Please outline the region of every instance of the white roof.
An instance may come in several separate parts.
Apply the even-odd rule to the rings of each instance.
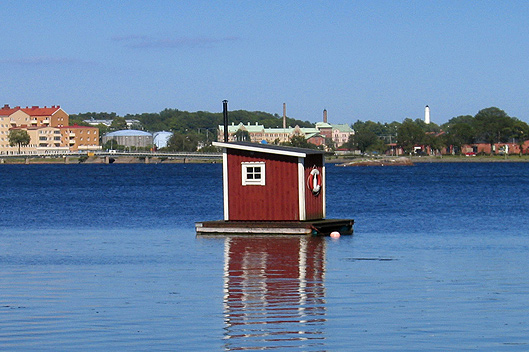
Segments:
[[[265,144],[260,144],[245,142],[238,142],[236,143],[232,142],[228,143],[222,142],[213,142],[212,144],[217,147],[234,149],[264,153],[284,155],[296,157],[300,157],[304,158],[308,155],[317,154],[324,154],[324,151],[303,148],[299,148],[280,146]]]
[[[108,133],[105,135],[106,137],[123,136],[151,136],[152,138],[152,134],[148,132],[137,130],[118,130],[120,131],[116,131]]]

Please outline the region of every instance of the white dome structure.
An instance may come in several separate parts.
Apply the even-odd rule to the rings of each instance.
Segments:
[[[153,142],[153,137],[151,133],[143,131],[137,130],[121,130],[119,131],[111,132],[104,135],[102,139],[103,144],[111,140],[116,140],[117,144],[122,145],[128,147],[147,147],[152,146]]]

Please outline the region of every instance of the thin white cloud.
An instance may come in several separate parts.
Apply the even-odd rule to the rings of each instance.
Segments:
[[[112,40],[118,42],[123,42],[125,47],[139,49],[179,48],[202,47],[214,45],[239,40],[240,38],[233,36],[219,38],[207,37],[189,37],[167,38],[155,38],[147,36],[137,35],[130,35],[126,36],[113,37]]]
[[[0,62],[2,64],[7,64],[25,66],[42,66],[65,65],[81,65],[94,64],[88,61],[72,58],[62,57],[21,57],[19,58],[15,58],[1,59]]]

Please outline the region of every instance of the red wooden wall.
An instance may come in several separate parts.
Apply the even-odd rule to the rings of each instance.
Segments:
[[[228,149],[228,188],[229,210],[229,220],[277,221],[299,220],[298,181],[298,174],[297,157],[255,152],[251,152],[234,149]],[[242,186],[242,179],[241,162],[259,162],[266,162],[266,186],[258,186],[252,185]]]

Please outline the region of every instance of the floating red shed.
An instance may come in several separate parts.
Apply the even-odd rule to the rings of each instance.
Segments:
[[[346,234],[352,234],[353,220],[333,220],[325,219],[325,200],[326,194],[324,152],[317,150],[241,142],[229,143],[213,142],[214,145],[223,149],[223,173],[224,221],[196,222],[196,234],[302,234],[325,235],[335,232]]]
[[[223,180],[224,202],[224,220],[237,221],[294,221],[315,220],[325,218],[325,177],[324,152],[317,150],[277,146],[273,145],[240,142],[236,143],[214,143],[215,146],[223,148]]]

